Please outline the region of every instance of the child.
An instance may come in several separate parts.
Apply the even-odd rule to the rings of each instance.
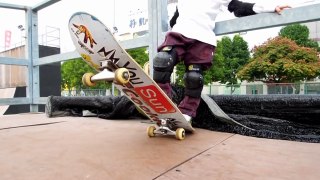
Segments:
[[[199,1],[191,0],[179,0],[178,2],[177,9],[173,17],[170,21],[171,31],[166,34],[165,41],[158,48],[158,53],[154,59],[153,65],[154,71],[153,78],[169,97],[172,98],[170,82],[170,77],[176,64],[181,60],[183,60],[186,67],[186,71],[184,76],[185,86],[185,94],[184,98],[178,106],[182,113],[190,123],[192,118],[196,116],[196,112],[200,102],[204,81],[202,73],[212,65],[212,60],[216,45],[216,37],[214,32],[216,15],[220,12],[221,6],[227,6],[229,11],[234,13],[238,17],[246,16],[266,12],[275,12],[279,14],[286,8],[291,8],[287,5],[281,6],[270,5],[264,6],[257,4],[243,2],[236,0],[203,0]]]

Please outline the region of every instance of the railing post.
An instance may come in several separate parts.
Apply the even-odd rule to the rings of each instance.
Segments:
[[[30,8],[27,8],[26,13],[27,34],[26,43],[26,57],[29,62],[28,69],[28,76],[27,97],[31,99],[30,110],[30,112],[37,112],[39,111],[38,106],[39,105],[35,103],[35,99],[40,97],[40,93],[39,66],[35,66],[35,60],[39,60],[39,56],[38,35],[38,13]]]
[[[148,0],[148,9],[149,29],[149,49],[148,47],[149,53],[150,74],[152,78],[153,75],[153,59],[157,53],[157,48],[163,40],[162,34],[168,30],[168,21],[167,4],[167,0]]]

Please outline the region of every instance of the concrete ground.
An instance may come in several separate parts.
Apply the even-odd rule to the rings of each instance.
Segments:
[[[70,117],[48,118],[43,114],[21,114],[17,115],[0,116],[0,180],[46,180],[57,179],[61,180],[86,179],[102,180],[109,179],[158,179],[162,180],[173,179],[277,179],[299,180],[304,179],[313,180],[320,179],[320,144],[304,143],[289,141],[256,138],[227,133],[222,133],[199,129],[193,134],[187,134],[186,140],[180,141],[171,136],[149,138],[146,133],[147,123],[142,123],[142,120],[105,120],[93,117]]]

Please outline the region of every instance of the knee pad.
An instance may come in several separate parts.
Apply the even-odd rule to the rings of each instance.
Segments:
[[[165,47],[157,54],[153,61],[153,71],[154,69],[153,75],[153,79],[158,83],[166,83],[170,82],[170,78],[174,68],[177,62],[177,55],[175,51],[172,47]]]
[[[204,81],[202,67],[201,65],[189,65],[184,76],[185,88],[185,95],[196,98],[200,98],[203,87]]]

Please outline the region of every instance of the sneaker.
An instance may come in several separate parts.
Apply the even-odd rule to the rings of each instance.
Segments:
[[[192,117],[186,114],[183,114],[184,117],[187,121],[188,122],[191,124],[192,124]]]

